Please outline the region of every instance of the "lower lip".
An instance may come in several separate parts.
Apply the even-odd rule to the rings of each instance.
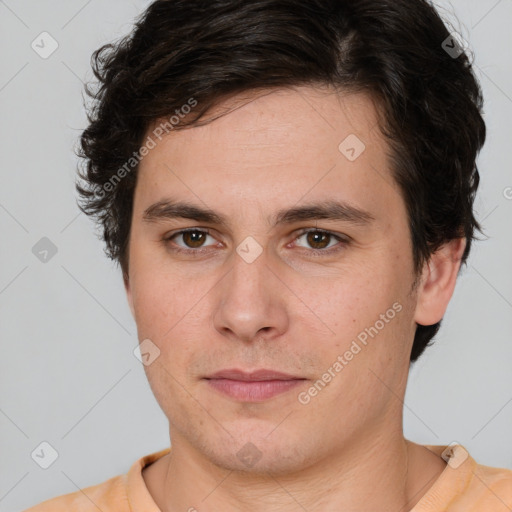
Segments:
[[[252,381],[242,381],[227,379],[207,379],[209,385],[224,394],[239,401],[250,402],[257,402],[266,400],[290,390],[304,382],[304,379],[284,380]]]

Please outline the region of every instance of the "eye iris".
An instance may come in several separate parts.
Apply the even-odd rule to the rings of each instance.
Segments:
[[[315,249],[322,249],[327,247],[330,241],[330,235],[326,233],[320,232],[310,232],[306,234],[308,243]],[[201,247],[205,240],[206,233],[199,231],[188,231],[182,233],[183,240],[188,247],[195,248]]]
[[[187,232],[184,232],[182,235],[184,241],[187,246],[194,248],[200,247],[204,243],[204,239],[206,235],[205,233],[198,231],[191,231]]]
[[[307,240],[309,245],[316,249],[321,249],[327,247],[330,239],[330,235],[320,232],[309,232],[307,235]],[[318,244],[322,245],[320,247],[316,246]]]

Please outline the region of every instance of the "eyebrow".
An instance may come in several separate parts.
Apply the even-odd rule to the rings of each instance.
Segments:
[[[281,224],[291,224],[299,221],[312,220],[325,220],[342,221],[360,226],[366,226],[377,220],[371,213],[344,202],[329,200],[313,203],[302,206],[279,210],[275,215],[267,219],[269,224],[275,226]],[[180,218],[193,220],[197,222],[212,224],[227,227],[231,224],[226,217],[210,209],[201,207],[184,201],[174,201],[170,199],[162,199],[144,210],[142,218],[144,222],[155,222]]]

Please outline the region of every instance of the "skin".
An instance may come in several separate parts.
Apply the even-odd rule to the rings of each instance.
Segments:
[[[210,114],[232,110],[207,125],[169,132],[141,162],[135,194],[129,249],[129,273],[124,285],[141,341],[148,338],[160,349],[160,356],[144,369],[156,398],[168,419],[172,451],[142,472],[153,499],[163,512],[187,511],[286,512],[308,510],[394,511],[411,510],[445,468],[445,462],[427,449],[403,438],[402,411],[416,323],[428,325],[441,320],[453,292],[465,240],[453,240],[434,254],[422,271],[416,288],[406,207],[389,169],[387,144],[378,129],[376,105],[366,95],[341,93],[322,87],[298,87],[255,92],[227,100]],[[217,393],[203,377],[233,366],[248,371],[259,368],[273,369],[309,379],[291,391],[257,403],[241,402]],[[367,226],[340,220],[312,219],[273,226],[267,220],[279,210],[327,200],[345,201],[371,213],[375,220]],[[403,307],[307,405],[299,402],[298,393],[309,389],[348,349],[360,333],[374,324],[396,302]],[[144,222],[143,213],[152,203],[170,197],[210,209],[226,217],[228,225],[209,224],[183,218]],[[367,148],[355,161],[349,161],[337,148],[349,134],[356,134]],[[254,262],[248,264],[235,250],[250,235],[264,250]],[[191,237],[179,235],[165,242],[164,238],[188,227],[210,229],[199,255]],[[317,228],[350,238],[344,245],[332,237],[321,243],[299,231]],[[236,455],[248,442],[256,446],[261,458],[251,467]],[[321,253],[325,246],[340,248],[339,252]],[[188,249],[189,253],[177,253],[174,248]]]

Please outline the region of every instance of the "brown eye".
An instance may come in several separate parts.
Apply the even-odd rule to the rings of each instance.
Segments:
[[[294,241],[295,245],[305,249],[309,249],[311,254],[320,255],[324,254],[327,255],[343,249],[350,242],[342,236],[327,231],[316,229],[306,229],[301,232]]]
[[[216,240],[210,235],[208,231],[199,229],[188,229],[177,232],[170,236],[164,238],[166,245],[174,245],[175,251],[199,249],[206,246],[206,242],[208,238],[211,238],[210,244]]]
[[[185,231],[181,235],[186,246],[192,248],[197,248],[202,246],[208,234],[201,231]]]
[[[316,231],[311,231],[306,234],[306,238],[309,245],[314,249],[325,249],[329,244],[332,235],[322,232]]]

